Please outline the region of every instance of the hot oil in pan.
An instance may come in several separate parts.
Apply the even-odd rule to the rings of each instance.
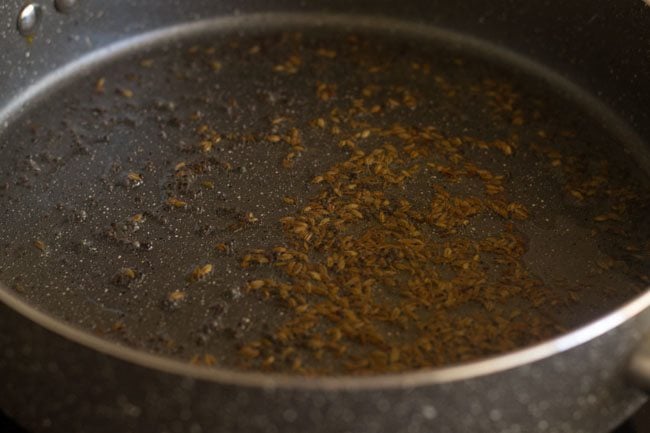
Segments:
[[[641,291],[648,283],[649,239],[644,217],[649,199],[644,175],[625,153],[622,144],[596,121],[542,82],[503,65],[435,43],[376,35],[332,34],[311,31],[208,38],[167,44],[112,63],[60,89],[21,118],[1,139],[0,185],[3,213],[1,279],[38,307],[113,341],[197,363],[242,369],[311,374],[379,373],[445,365],[498,354],[546,339],[603,314]]]

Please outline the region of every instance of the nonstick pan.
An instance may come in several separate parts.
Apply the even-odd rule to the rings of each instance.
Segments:
[[[1,279],[2,409],[35,431],[608,431],[644,402],[648,364],[642,339],[648,330],[648,262],[650,258],[648,122],[648,9],[641,1],[614,5],[604,3],[458,5],[439,3],[298,5],[287,1],[264,5],[217,2],[56,2],[52,4],[4,4],[0,10],[5,23],[0,121]]]

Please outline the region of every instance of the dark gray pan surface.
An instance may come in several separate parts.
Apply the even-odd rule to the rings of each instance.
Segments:
[[[562,296],[573,290],[579,300],[560,305],[542,305],[543,315],[567,330],[598,317],[639,293],[647,284],[650,231],[647,222],[647,177],[625,152],[626,144],[584,108],[572,102],[571,95],[494,58],[447,44],[379,33],[349,37],[351,33],[311,29],[299,33],[215,34],[154,47],[76,77],[15,121],[0,139],[0,201],[2,209],[0,279],[40,308],[81,327],[136,347],[189,360],[194,354],[212,353],[221,365],[237,366],[239,345],[268,332],[290,312],[276,302],[243,291],[246,281],[278,275],[272,267],[242,269],[238,263],[249,250],[283,244],[279,218],[294,212],[320,189],[310,181],[351,154],[335,145],[341,139],[312,124],[317,117],[327,117],[332,108],[347,109],[369,83],[382,87],[375,103],[409,88],[417,97],[416,108],[402,107],[359,119],[378,127],[398,123],[418,128],[432,125],[448,136],[474,136],[488,141],[518,134],[520,145],[513,156],[469,147],[463,151],[487,168],[506,175],[510,198],[531,208],[531,217],[514,225],[529,240],[525,261],[530,271]],[[597,173],[602,161],[608,161],[608,186],[630,186],[641,198],[630,201],[621,221],[597,223],[592,218],[609,212],[617,197],[576,203],[564,190],[564,180],[546,159],[533,151],[532,144],[550,145],[585,162],[586,173]],[[482,94],[469,91],[471,86],[484,86],[484,78],[511,85],[527,120],[521,127],[499,117]],[[268,135],[287,132],[292,127],[299,128],[306,149],[289,169],[281,162],[290,150],[288,144],[268,141]],[[408,196],[424,207],[431,200],[432,185],[418,177],[409,185]],[[177,184],[174,175],[178,163],[199,164],[205,172],[186,184]],[[208,154],[199,147],[202,137],[195,131],[205,123],[222,136]],[[215,271],[202,282],[187,282],[194,266],[211,262]],[[327,102],[316,97],[317,82],[336,83],[336,96]],[[302,59],[294,75],[276,70],[296,53]],[[171,209],[164,204],[172,196],[188,202],[188,208]],[[136,269],[137,277],[127,283],[119,279],[120,268]],[[176,289],[186,293],[186,299],[176,305],[167,299]],[[458,92],[452,98],[434,77],[441,76]],[[372,135],[360,145],[368,151],[382,144]],[[486,232],[497,223],[488,219],[475,226]],[[430,75],[414,68],[413,63],[431,65]],[[319,48],[337,52],[334,59],[319,54]],[[297,197],[297,206],[284,203],[283,196]],[[145,219],[141,224],[128,221],[139,212]],[[214,248],[218,242],[229,245],[226,254]],[[129,173],[142,174],[143,181],[128,179]],[[505,308],[528,308],[524,301]],[[373,74],[367,70],[373,66],[386,67]],[[245,222],[250,211],[258,221]],[[402,191],[388,191],[397,200]],[[274,126],[276,117],[288,119]]]

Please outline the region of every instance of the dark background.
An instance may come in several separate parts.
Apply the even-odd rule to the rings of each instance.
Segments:
[[[640,410],[616,430],[612,433],[645,433],[650,432],[650,403],[646,403]],[[0,412],[0,433],[29,433],[28,431],[18,426],[1,411]]]

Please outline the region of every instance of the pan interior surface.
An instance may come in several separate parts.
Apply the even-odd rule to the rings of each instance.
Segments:
[[[210,366],[309,375],[376,374],[455,364],[506,352],[546,340],[597,318],[636,296],[647,286],[650,248],[647,174],[625,150],[634,147],[614,126],[576,101],[570,91],[499,56],[442,36],[429,37],[377,28],[267,21],[265,28],[218,29],[157,42],[90,67],[40,96],[0,135],[0,201],[2,205],[0,280],[36,307],[97,335],[143,350]]]

